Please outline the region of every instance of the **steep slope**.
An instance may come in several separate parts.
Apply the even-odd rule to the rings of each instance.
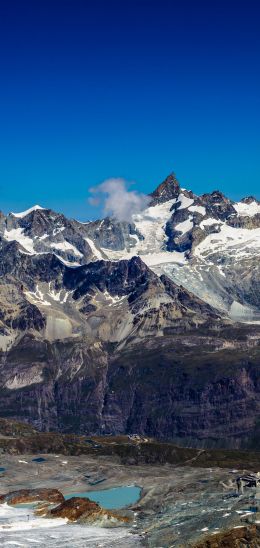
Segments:
[[[89,260],[93,257],[93,251],[87,241],[87,234],[85,230],[85,225],[73,220],[68,220],[64,215],[56,213],[49,209],[44,209],[39,206],[35,206],[24,212],[17,214],[12,213],[2,220],[0,227],[0,233],[3,239],[10,242],[15,241],[19,244],[20,248],[24,253],[32,255],[52,252],[57,256],[66,264],[70,264],[76,266]]]
[[[6,243],[3,239],[0,243],[0,300],[2,308],[0,320],[1,322],[0,347],[4,350],[12,345],[21,332],[26,331],[51,341],[57,339],[65,339],[69,337],[88,337],[90,341],[101,340],[113,342],[122,342],[130,336],[141,337],[151,333],[157,335],[163,332],[163,328],[174,325],[196,325],[217,317],[216,313],[208,306],[164,277],[160,278],[156,275],[137,257],[116,262],[104,261],[95,261],[76,268],[66,266],[54,253],[25,254],[17,242]]]
[[[244,198],[241,202],[234,203],[218,191],[198,196],[180,187],[174,175],[167,178],[152,194],[150,206],[140,214],[132,217],[138,231],[143,237],[142,241],[138,240],[130,251],[131,255],[137,254],[159,275],[164,273],[177,283],[182,285],[229,317],[238,321],[255,322],[260,321],[259,285],[260,273],[258,266],[258,258],[260,246],[260,203],[253,197]],[[130,255],[125,253],[103,249],[106,256],[114,260]]]
[[[133,345],[115,352],[108,370],[107,388],[103,416],[104,432],[134,432],[163,439],[171,439],[181,445],[196,447],[226,447],[259,448],[260,386],[260,353],[258,342],[260,333],[259,328],[249,335],[238,328],[229,332],[225,329],[218,332],[208,329],[183,335],[169,332],[160,340],[148,339],[145,344]]]
[[[138,433],[162,439],[170,439],[184,446],[213,447],[259,448],[259,421],[260,417],[259,398],[259,329],[249,330],[238,328],[228,330],[225,326],[216,331],[214,323],[203,328],[177,332],[168,328],[161,337],[148,336],[139,342],[130,338],[124,346],[91,341],[86,338],[59,340],[50,342],[26,333],[8,352],[0,354],[0,416],[27,421],[42,430],[59,430],[64,432],[92,434],[105,433]]]
[[[1,270],[0,301],[7,299],[8,317],[3,317],[0,359],[0,415],[27,420],[43,430],[56,429],[79,432],[101,432],[107,428],[106,400],[109,389],[109,373],[115,350],[131,349],[142,341],[144,353],[150,339],[158,339],[158,349],[168,331],[175,335],[179,333],[197,331],[201,328],[221,329],[224,325],[214,310],[184,289],[177,286],[165,276],[159,278],[138,257],[117,262],[98,261],[76,268],[68,267],[53,254],[24,254],[16,242],[3,243],[1,253]],[[120,407],[113,417],[115,431],[117,430],[118,414],[125,413]],[[28,317],[25,323],[24,312],[25,307],[36,312]],[[14,295],[19,295],[20,308],[15,304]]]
[[[256,322],[260,320],[258,289],[259,281],[258,257],[260,246],[260,203],[253,197],[244,198],[241,202],[235,203],[218,191],[200,196],[181,188],[174,174],[164,180],[151,195],[150,205],[142,212],[133,216],[131,223],[123,222],[108,218],[98,221],[83,223],[68,219],[50,210],[36,206],[20,214],[2,215],[0,219],[0,235],[4,242],[17,242],[21,251],[26,254],[35,255],[53,253],[67,265],[76,266],[103,259],[116,261],[138,256],[160,276],[163,272],[176,283],[185,287],[223,313],[238,321]]]

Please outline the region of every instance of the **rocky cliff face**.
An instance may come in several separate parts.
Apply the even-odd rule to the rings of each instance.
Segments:
[[[217,334],[214,326],[205,326],[205,332],[191,331],[184,335],[166,330],[163,337],[151,337],[136,345],[132,340],[122,349],[95,343],[91,346],[86,340],[76,341],[60,341],[49,343],[24,336],[19,343],[1,358],[0,414],[29,422],[42,430],[56,430],[89,434],[98,434],[138,433],[162,439],[169,439],[186,446],[211,447],[259,448],[259,392],[260,388],[259,369],[260,352],[255,337],[259,337],[259,331],[255,330],[254,335],[243,332],[240,328],[229,333],[229,339],[225,328]]]
[[[252,196],[236,204],[217,191],[199,196],[182,188],[172,174],[152,193],[149,208],[133,216],[132,223],[108,219],[86,223],[80,223],[38,206],[20,214],[0,215],[0,416],[24,420],[43,430],[85,433],[136,433],[173,440],[184,445],[231,447],[258,447],[259,409],[259,342],[260,329],[257,323],[260,315],[258,251],[260,247],[260,204]]]
[[[219,349],[214,348],[213,339],[181,338],[175,337],[174,344],[170,336],[166,336],[163,344],[159,346],[152,341],[144,348],[140,346],[125,350],[115,355],[108,371],[109,379],[106,402],[103,412],[106,432],[113,431],[113,421],[118,408],[125,410],[118,418],[116,425],[117,431],[139,432],[157,438],[160,431],[161,438],[172,440],[180,444],[201,447],[258,447],[259,385],[259,374],[258,367],[260,354],[258,347],[245,350],[233,347],[230,341],[218,341]],[[122,383],[122,377],[128,381]]]

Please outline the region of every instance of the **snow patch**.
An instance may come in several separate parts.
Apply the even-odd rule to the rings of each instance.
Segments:
[[[61,226],[63,227],[58,227],[53,230],[53,236],[55,236],[65,230],[65,226]]]
[[[65,252],[70,252],[72,251],[75,256],[79,257],[83,257],[83,254],[72,244],[65,240],[63,242],[53,243],[50,244],[50,247]]]
[[[206,215],[206,211],[205,207],[197,205],[192,206],[188,207],[189,211],[198,213],[204,216]]]
[[[103,295],[107,301],[108,300],[111,301],[108,306],[111,306],[115,304],[118,304],[123,301],[128,297],[126,296],[121,296],[121,297],[117,295],[113,296],[106,290],[103,294]]]
[[[63,258],[56,253],[55,252],[55,256],[65,265],[69,267],[77,267],[81,266],[81,264],[75,261],[68,261]]]
[[[47,208],[44,208],[39,205],[36,205],[22,212],[18,213],[11,213],[14,217],[21,218],[25,217],[26,216],[32,212],[38,210],[43,210]]]
[[[4,238],[8,241],[16,241],[21,245],[22,245],[25,250],[30,254],[35,254],[33,240],[24,234],[24,229],[20,228],[16,228],[18,229],[13,229],[9,231],[5,230],[4,234]]]
[[[209,218],[201,221],[199,226],[203,229],[206,226],[212,226],[218,224],[222,224],[222,221],[213,218]]]
[[[39,240],[42,240],[40,241],[44,240],[50,236],[46,233],[39,237]]]
[[[194,203],[194,199],[192,199],[188,197],[181,193],[175,201],[176,203],[181,202],[181,204],[178,208],[180,211],[180,209],[184,209],[188,208]]]
[[[36,291],[35,292],[25,291],[24,292],[30,302],[32,302],[32,304],[48,306],[51,306],[51,303],[45,300],[43,293],[42,293],[37,284],[36,289]]]
[[[5,334],[0,334],[0,349],[1,351],[5,351],[11,347],[16,337],[16,334],[13,332],[12,334],[4,335]]]
[[[182,233],[182,235],[192,230],[193,226],[193,217],[190,216],[188,219],[180,223],[175,226],[175,230]]]
[[[163,252],[152,254],[153,253],[139,256],[143,262],[148,266],[151,267],[167,263],[175,263],[181,265],[185,264],[186,262],[185,252],[175,252],[177,251],[170,252],[164,251],[166,252]]]
[[[245,216],[252,217],[260,213],[260,204],[255,201],[253,201],[250,203],[238,202],[234,204],[233,205],[234,208],[240,216]]]
[[[259,254],[260,250],[260,228],[252,229],[235,228],[223,223],[220,228],[220,232],[210,234],[196,247],[194,255],[204,260],[214,253],[220,253],[228,256],[234,260],[248,257],[250,253],[255,253]]]
[[[149,207],[141,213],[133,216],[133,221],[138,231],[140,232],[144,239],[137,242],[134,248],[135,250],[134,255],[145,253],[161,251],[163,248],[167,239],[165,232],[165,228],[167,221],[171,218],[172,214],[171,208],[176,202],[175,198],[164,203]]]
[[[102,260],[103,258],[102,254],[101,253],[96,247],[94,243],[91,239],[86,237],[85,240],[88,244],[91,249],[92,252],[94,256],[97,260]]]
[[[0,505],[0,531],[5,532],[24,531],[22,530],[40,529],[56,527],[60,527],[62,525],[66,525],[68,521],[67,518],[54,518],[56,519],[39,518],[33,515],[33,510],[26,508],[19,508],[10,506],[6,503]],[[25,546],[23,543],[21,546]],[[10,541],[8,544],[12,543]]]

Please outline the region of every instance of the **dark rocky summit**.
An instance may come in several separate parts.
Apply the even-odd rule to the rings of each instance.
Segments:
[[[171,173],[151,194],[152,199],[150,204],[151,206],[163,203],[174,198],[177,199],[180,193],[180,186],[178,181],[174,173]]]

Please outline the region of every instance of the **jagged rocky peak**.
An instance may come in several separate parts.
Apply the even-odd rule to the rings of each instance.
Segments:
[[[254,202],[257,202],[255,203],[260,204],[260,200],[259,202],[254,196],[247,196],[242,199],[241,198],[241,202],[246,204],[250,204]]]
[[[133,223],[125,221],[118,221],[117,219],[106,217],[105,219],[89,222],[85,227],[85,231],[87,235],[94,243],[99,248],[110,249],[118,251],[119,250],[129,249],[136,244],[137,239],[142,240],[142,236]]]
[[[151,202],[151,206],[163,203],[168,201],[179,196],[181,189],[178,181],[174,173],[171,173],[151,194],[152,201]]]
[[[201,201],[207,209],[207,213],[222,220],[225,220],[232,215],[236,215],[236,211],[231,200],[226,197],[223,193],[218,190],[215,190],[211,193],[206,193],[201,196]]]
[[[11,212],[13,213],[10,213],[13,217],[22,218],[26,217],[29,214],[34,211],[41,210],[42,210],[46,209],[39,205],[35,205],[22,212],[17,213]]]
[[[11,213],[7,219],[7,229],[15,228],[19,227],[25,230],[25,234],[32,234],[35,236],[40,237],[48,233],[48,236],[51,236],[58,224],[62,225],[62,220],[66,221],[66,218],[61,214],[55,212],[50,209],[44,209],[40,207],[36,206],[29,209],[25,212],[20,214],[15,214]]]
[[[7,242],[17,241],[25,253],[33,254],[52,252],[65,261],[73,265],[83,264],[93,257],[93,252],[87,241],[87,234],[83,224],[73,220],[68,219],[62,214],[39,206],[35,206],[23,212],[15,214],[11,213],[0,222],[0,233]]]
[[[156,277],[139,257],[133,257],[129,260],[123,260],[116,262],[106,261],[102,260],[85,265],[75,269],[66,269],[64,277],[64,283],[67,289],[75,291],[74,298],[77,299],[83,295],[90,292],[94,288],[102,292],[108,291],[111,296],[120,295],[127,295],[136,290],[140,285],[143,291],[149,277],[154,280]]]

